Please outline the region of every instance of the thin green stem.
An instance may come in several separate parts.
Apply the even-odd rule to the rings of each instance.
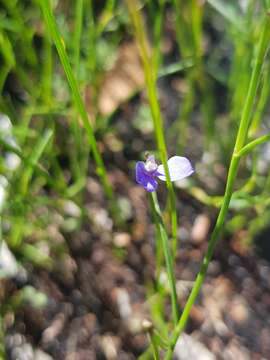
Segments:
[[[47,130],[46,130],[33,149],[32,153],[28,159],[30,165],[24,168],[24,172],[21,178],[20,187],[22,196],[26,195],[28,190],[30,181],[32,177],[34,170],[34,169],[37,165],[40,158],[44,152],[47,146],[51,140],[53,135],[53,131],[51,129]]]
[[[240,125],[236,141],[235,148],[235,152],[239,152],[239,151],[243,146],[246,140],[248,130],[252,113],[252,109],[255,101],[255,94],[256,94],[262,69],[262,66],[269,42],[270,29],[269,24],[269,17],[267,16],[264,20],[263,28],[261,34],[259,43],[257,56],[254,68],[252,74],[249,86],[247,97],[244,106],[240,122]]]
[[[270,9],[270,0],[264,0],[265,7],[268,12]]]
[[[237,171],[240,158],[233,156],[229,171],[226,189],[223,202],[216,223],[215,227],[210,240],[206,254],[204,258],[192,290],[179,321],[173,332],[173,334],[171,342],[171,346],[166,355],[165,360],[168,360],[172,358],[173,350],[181,332],[184,330],[186,323],[189,317],[190,311],[198,295],[205,278],[209,263],[212,257],[215,246],[223,228],[224,222],[228,211],[229,205],[231,199],[233,187],[234,182]]]
[[[96,32],[96,33],[99,37],[102,34],[110,20],[113,18],[114,14],[114,9],[116,4],[116,0],[107,0],[103,11],[100,17],[100,19],[97,25]]]
[[[3,204],[0,209],[0,252],[2,247],[3,242],[2,231],[2,212]],[[0,330],[1,332],[1,328]]]
[[[41,91],[41,96],[43,101],[46,105],[51,106],[52,104],[52,84],[53,66],[53,62],[52,45],[50,41],[47,36],[44,36],[44,48],[43,53],[44,59],[46,59],[47,60],[43,62],[43,68],[41,81],[42,85]]]
[[[162,248],[162,242],[161,235],[159,229],[159,219],[155,214],[155,209],[154,204],[151,200],[150,204],[151,206],[151,211],[154,215],[154,221],[156,230],[155,253],[155,258],[156,274],[156,278],[159,279],[160,277],[161,269],[164,259]]]
[[[151,18],[154,23],[153,40],[154,47],[153,52],[153,59],[154,69],[155,67],[154,73],[157,76],[160,66],[162,63],[162,52],[160,51],[161,43],[162,35],[161,37],[163,26],[164,16],[165,12],[164,11],[165,1],[163,0],[159,0],[159,5],[155,12],[153,8],[153,13]],[[153,3],[151,0],[150,0],[149,4],[151,8]]]
[[[242,157],[246,155],[252,151],[256,147],[270,140],[270,134],[266,134],[268,135],[264,135],[252,141],[246,145],[236,154],[234,155],[237,156]]]
[[[91,122],[89,118],[79,90],[78,84],[73,73],[65,48],[63,38],[61,38],[59,30],[57,26],[56,21],[52,12],[49,0],[40,0],[40,4],[44,17],[46,24],[50,31],[53,41],[55,45],[64,70],[70,87],[77,110],[81,117],[82,121],[87,133],[89,141],[93,154],[94,159],[97,167],[96,171],[102,182],[106,195],[108,199],[113,199],[113,192],[110,184],[107,178],[106,170],[104,164],[103,160],[99,151],[98,147],[91,124]]]
[[[84,177],[81,164],[83,159],[83,138],[81,128],[78,119],[75,118],[79,116],[78,115],[77,111],[74,111],[74,121],[71,121],[71,127],[75,142],[75,145],[71,152],[71,167],[75,175],[76,180],[80,181],[81,177]],[[75,0],[75,8],[74,31],[73,40],[72,45],[73,55],[72,59],[73,69],[75,75],[78,80],[79,76],[80,56],[80,49],[83,18],[83,6],[84,0]]]
[[[170,287],[171,295],[172,310],[172,314],[174,325],[176,325],[178,320],[179,314],[177,301],[176,284],[173,268],[173,258],[170,250],[169,241],[165,228],[161,215],[161,211],[160,210],[156,193],[152,192],[150,195],[151,204],[151,208],[153,209],[155,221],[155,225],[157,226],[157,231],[159,232],[162,243],[166,266],[169,283]]]
[[[126,0],[135,31],[135,35],[139,49],[141,58],[143,65],[146,84],[149,101],[155,132],[156,140],[159,152],[160,158],[164,167],[166,178],[166,182],[169,194],[171,221],[172,243],[177,245],[177,216],[175,195],[172,183],[169,175],[169,171],[167,161],[168,160],[167,149],[164,134],[164,130],[163,121],[160,109],[156,85],[156,80],[155,67],[152,63],[151,56],[145,30],[139,9],[139,2],[136,0]],[[172,246],[175,254],[176,246]]]
[[[76,75],[77,76],[78,76],[80,60],[80,51],[81,35],[82,31],[83,15],[83,6],[84,0],[76,0],[75,7],[75,19],[74,26],[73,47],[73,61],[74,71]]]
[[[185,20],[183,16],[183,8],[190,5],[190,3],[184,2],[184,5],[181,0],[174,0],[172,1],[173,5],[175,14],[175,21],[176,39],[178,44],[179,52],[181,53],[182,57],[193,57],[194,54],[193,43],[191,36],[191,32],[190,32]]]
[[[172,359],[173,351],[180,334],[181,334],[185,327],[192,307],[197,298],[206,275],[207,270],[215,248],[215,246],[221,234],[229,206],[233,191],[233,186],[236,178],[240,160],[239,154],[245,143],[250,122],[250,115],[256,94],[263,64],[269,41],[269,19],[266,18],[263,25],[263,30],[260,37],[259,46],[256,59],[255,64],[250,81],[248,93],[241,118],[236,141],[234,153],[232,154],[225,191],[224,197],[214,229],[209,242],[208,248],[190,294],[182,314],[177,325],[174,330],[170,344],[170,347],[165,356],[165,360],[169,360]]]
[[[263,84],[261,92],[260,98],[257,105],[256,111],[254,114],[249,130],[249,137],[251,137],[252,138],[255,134],[259,126],[266,107],[268,103],[270,88],[270,71],[269,66],[263,77]]]
[[[163,339],[165,338],[160,334],[156,328],[153,328],[153,336],[155,336],[155,338],[156,338],[158,342],[160,347],[164,349],[167,349],[169,346],[168,340],[167,339]]]
[[[160,359],[159,354],[158,346],[156,342],[155,338],[152,332],[150,331],[149,330],[148,335],[151,345],[153,353],[154,360],[158,360]]]
[[[3,360],[7,359],[6,358],[5,347],[5,336],[4,332],[3,321],[2,314],[0,314],[0,358]],[[1,247],[1,243],[0,245]]]

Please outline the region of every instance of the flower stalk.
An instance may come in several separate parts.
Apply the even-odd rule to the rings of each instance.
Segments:
[[[156,140],[159,152],[160,158],[165,170],[166,180],[169,196],[170,208],[171,224],[172,246],[172,251],[175,258],[177,247],[177,222],[176,201],[173,186],[169,176],[169,171],[167,163],[168,157],[164,133],[163,121],[160,109],[156,85],[156,77],[155,70],[156,66],[152,62],[149,44],[146,37],[146,33],[143,24],[143,22],[139,8],[140,8],[140,3],[136,0],[126,0],[127,6],[132,20],[136,38],[143,66],[146,85],[152,117],[154,125]]]
[[[150,198],[151,206],[154,217],[156,227],[161,239],[166,266],[171,295],[172,311],[172,316],[174,325],[176,326],[179,317],[179,313],[177,301],[176,284],[173,268],[173,259],[170,248],[169,244],[169,240],[167,234],[162,218],[156,192],[150,192]]]

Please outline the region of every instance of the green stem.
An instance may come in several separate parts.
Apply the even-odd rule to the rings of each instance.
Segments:
[[[162,243],[166,266],[169,283],[171,294],[172,310],[172,314],[174,325],[176,325],[179,317],[176,288],[176,283],[173,268],[173,260],[170,249],[168,236],[167,235],[164,224],[162,219],[160,210],[156,193],[152,192],[150,195],[151,204],[151,208],[153,209],[155,221],[155,225],[157,226],[157,231],[159,232]]]
[[[258,128],[266,107],[268,103],[270,88],[270,69],[268,68],[266,72],[263,80],[263,84],[259,101],[258,102],[257,108],[251,123],[249,130],[249,137],[252,138],[256,132]]]
[[[237,156],[242,157],[246,155],[251,152],[254,148],[270,140],[270,134],[266,134],[252,141],[246,145],[236,154],[234,155]]]
[[[160,359],[159,354],[158,346],[155,339],[153,334],[149,330],[148,334],[151,345],[153,352],[153,354],[154,360],[158,360]]]
[[[5,335],[3,325],[3,321],[2,314],[0,314],[0,358],[3,360],[7,359],[6,358],[5,347]],[[1,247],[1,243],[0,245]]]
[[[51,129],[47,129],[42,135],[35,146],[34,147],[31,154],[28,159],[29,162],[29,166],[26,166],[21,177],[20,186],[21,193],[23,197],[27,194],[31,178],[32,178],[34,171],[34,169],[37,165],[40,158],[44,152],[47,146],[51,140],[53,135],[53,131]]]
[[[75,6],[75,19],[74,26],[73,47],[73,52],[74,50],[73,57],[73,61],[74,71],[77,77],[79,72],[80,58],[80,51],[81,35],[82,31],[83,15],[83,6],[84,0],[77,0]]]
[[[252,109],[255,101],[255,94],[256,94],[262,69],[262,66],[267,49],[269,41],[270,30],[269,23],[269,19],[267,16],[264,20],[263,29],[261,33],[256,61],[252,74],[247,95],[242,114],[236,142],[235,147],[235,152],[239,152],[239,151],[243,146],[246,140],[248,130],[252,113]]]
[[[153,335],[157,340],[161,348],[166,349],[169,347],[169,344],[167,339],[163,339],[165,338],[160,334],[156,328],[154,328],[153,331]]]
[[[30,156],[30,158],[25,157],[20,150],[16,147],[10,144],[5,142],[1,137],[0,139],[0,146],[2,146],[6,152],[7,151],[12,152],[17,155],[20,159],[24,161],[26,167],[27,166],[32,166],[36,171],[37,169],[38,173],[46,178],[46,180],[49,180],[49,174],[39,163],[35,163],[32,159]]]
[[[85,175],[82,170],[83,150],[84,147],[83,138],[80,125],[78,119],[75,118],[78,117],[78,113],[75,111],[73,115],[75,119],[71,123],[71,127],[75,142],[74,147],[71,152],[71,167],[74,173],[76,180],[80,181],[81,177],[84,177]],[[83,13],[83,0],[76,0],[75,5],[75,11],[73,43],[72,50],[73,48],[73,55],[72,59],[73,69],[75,75],[78,80],[79,76],[80,56],[81,32],[82,34]]]
[[[63,38],[61,38],[59,30],[57,26],[56,21],[52,12],[49,0],[40,0],[40,4],[44,17],[46,24],[50,31],[53,41],[55,45],[61,62],[67,78],[74,100],[77,110],[81,117],[82,121],[87,133],[89,141],[93,154],[94,159],[97,167],[96,171],[102,182],[106,195],[108,199],[113,199],[113,192],[110,184],[107,178],[106,170],[100,153],[98,147],[91,124],[91,122],[89,118],[79,90],[78,84],[76,80],[67,56],[64,44]]]
[[[187,322],[192,307],[200,291],[202,285],[205,279],[206,273],[215,248],[215,246],[221,234],[222,230],[228,210],[233,191],[233,187],[239,166],[240,159],[239,154],[245,143],[250,122],[250,115],[254,101],[266,52],[269,39],[269,19],[266,18],[264,22],[259,43],[259,47],[254,67],[250,81],[248,93],[241,118],[236,140],[235,148],[231,158],[223,201],[214,229],[209,242],[208,248],[190,294],[182,314],[177,325],[174,329],[169,349],[166,354],[165,360],[169,360],[172,359],[174,347]]]
[[[205,278],[209,263],[212,257],[215,246],[218,239],[221,233],[223,226],[225,218],[227,214],[228,209],[232,194],[233,186],[238,167],[240,157],[233,156],[229,171],[227,183],[223,203],[218,216],[215,227],[210,240],[206,254],[204,258],[192,290],[179,321],[175,329],[174,329],[172,338],[171,342],[171,346],[166,355],[165,360],[168,360],[172,358],[173,350],[179,337],[179,336],[184,329],[187,321],[189,317],[190,311],[198,295]]]
[[[156,216],[155,211],[154,203],[151,201],[150,203],[151,207],[151,211],[154,215],[154,221],[156,230],[155,237],[156,241],[155,242],[155,257],[156,275],[156,279],[158,279],[159,281],[162,266],[164,259],[162,248],[162,242],[161,235],[159,229],[159,218]]]
[[[154,69],[155,67],[154,73],[157,76],[160,66],[162,63],[162,53],[160,50],[161,44],[163,24],[165,12],[164,10],[165,2],[164,0],[159,0],[159,5],[157,11],[154,11],[152,18],[154,22],[154,32],[153,36],[154,40],[153,59]],[[152,0],[151,2],[150,0],[150,4],[153,4]]]
[[[151,55],[149,51],[149,45],[146,37],[142,19],[139,9],[139,2],[136,0],[126,0],[127,4],[134,27],[136,38],[140,53],[141,58],[143,65],[146,84],[149,101],[155,132],[156,140],[161,160],[164,167],[166,178],[166,182],[169,194],[171,219],[172,235],[172,243],[176,245],[177,237],[177,220],[176,203],[174,189],[169,175],[169,171],[167,161],[168,158],[166,145],[164,135],[164,130],[163,121],[160,109],[156,85],[156,80],[155,67],[151,59]]]
[[[264,0],[265,8],[268,12],[270,9],[270,0]]]

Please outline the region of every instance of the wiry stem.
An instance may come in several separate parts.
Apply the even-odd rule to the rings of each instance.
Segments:
[[[177,300],[176,286],[174,274],[173,269],[173,260],[172,255],[170,250],[169,241],[164,224],[162,219],[156,192],[150,193],[151,206],[155,219],[155,224],[161,239],[165,260],[167,272],[170,288],[171,293],[172,311],[173,319],[177,324],[177,320],[179,315]]]
[[[173,252],[175,256],[177,245],[177,218],[175,194],[171,180],[169,175],[169,171],[167,162],[168,158],[167,149],[164,134],[164,130],[163,121],[160,109],[156,85],[156,78],[155,69],[156,67],[152,60],[147,39],[145,33],[143,23],[139,9],[139,2],[136,0],[126,0],[133,23],[137,42],[138,45],[143,66],[146,84],[149,101],[155,132],[156,139],[160,157],[166,174],[166,182],[169,194],[171,219]]]

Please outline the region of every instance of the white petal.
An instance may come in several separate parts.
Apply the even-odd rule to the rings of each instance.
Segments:
[[[171,181],[177,181],[189,176],[194,172],[194,170],[190,162],[187,158],[178,156],[172,156],[168,161],[169,174],[170,176]],[[165,173],[163,165],[159,165],[157,171],[162,174],[157,177],[162,181],[166,181]]]

